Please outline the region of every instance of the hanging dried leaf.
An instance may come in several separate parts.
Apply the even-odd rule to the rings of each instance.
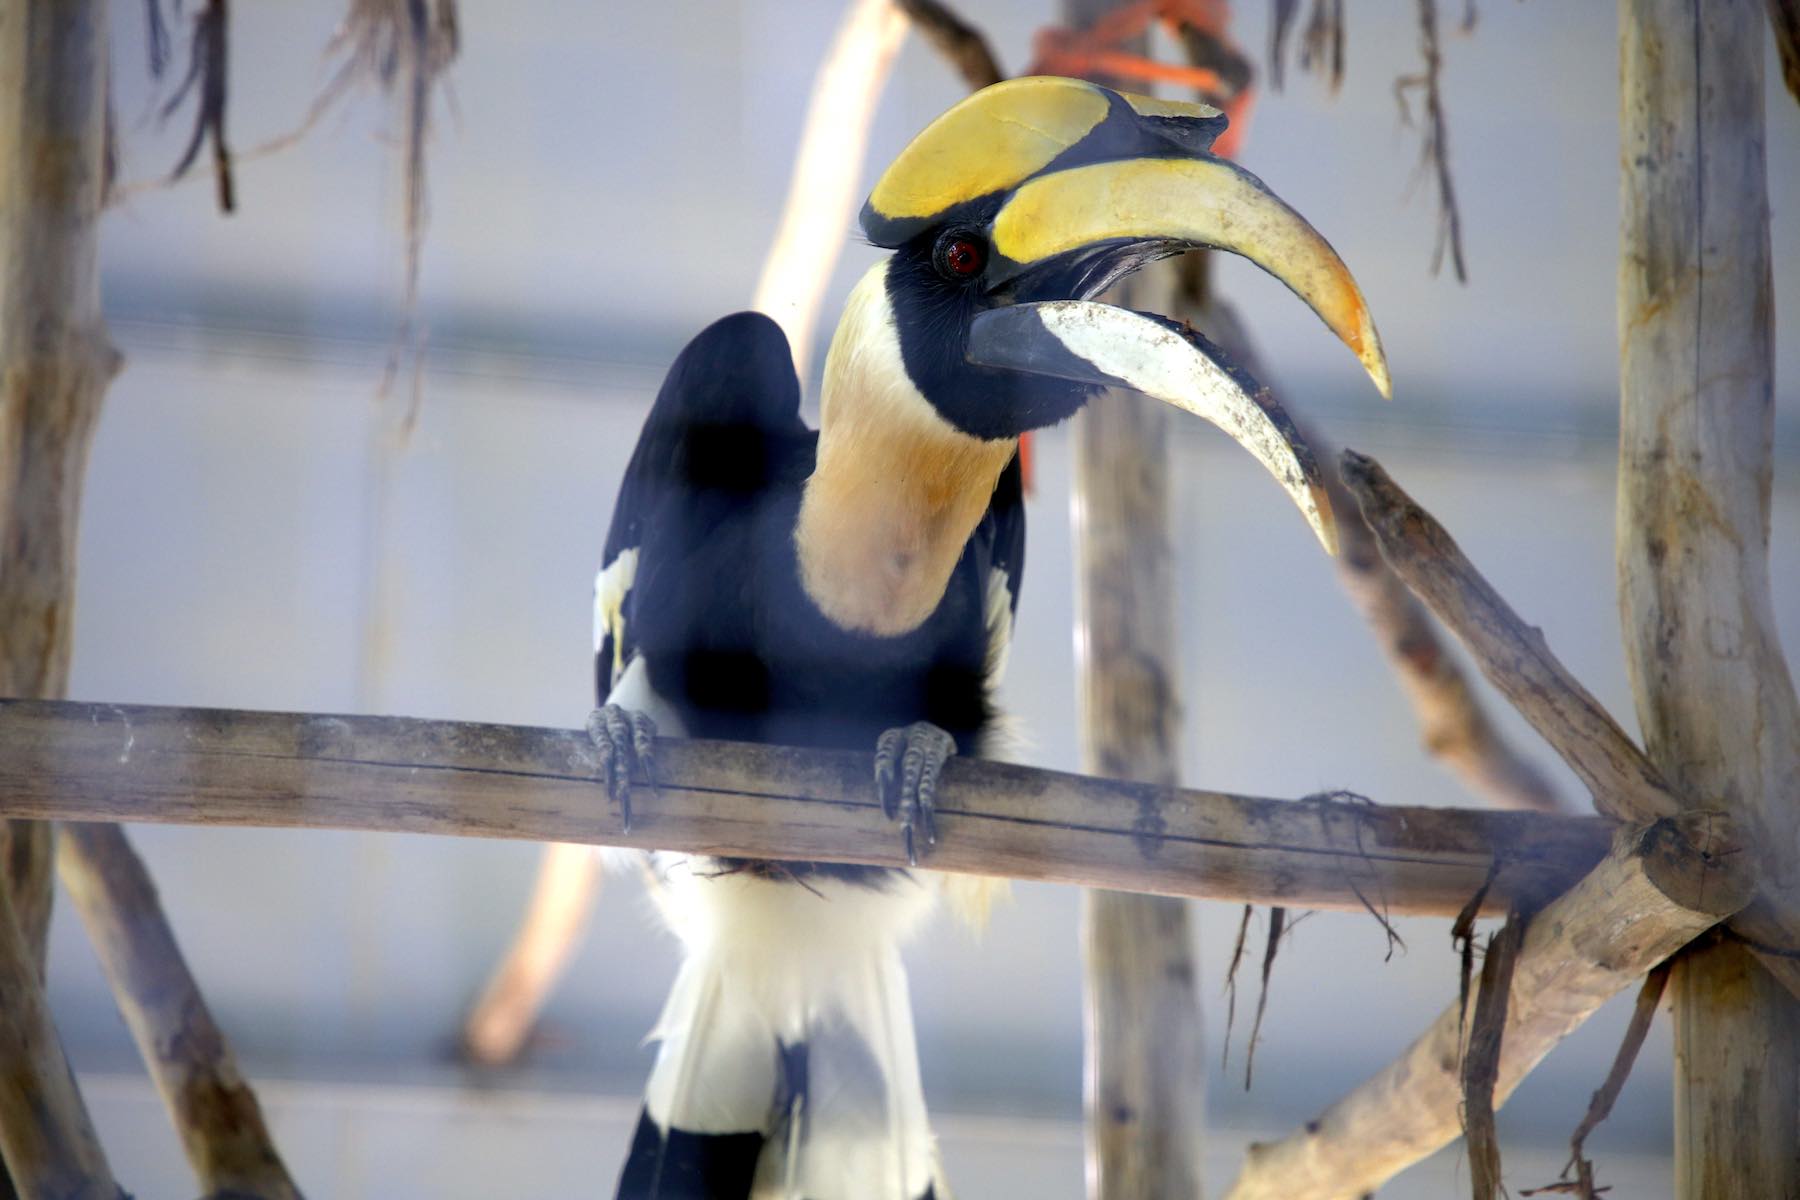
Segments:
[[[191,93],[197,96],[195,124],[188,144],[169,177],[171,181],[181,178],[196,160],[202,145],[210,140],[219,209],[228,214],[235,210],[235,193],[231,154],[226,141],[225,124],[227,101],[228,37],[228,0],[209,0],[195,17],[190,44],[190,66],[180,85],[161,110],[160,118],[166,120],[183,105]],[[158,70],[154,45],[157,35],[152,31],[152,70]]]
[[[1394,89],[1403,125],[1415,126],[1407,96],[1414,92],[1423,92],[1425,113],[1418,173],[1434,175],[1438,194],[1438,225],[1431,266],[1432,274],[1438,274],[1447,251],[1458,283],[1468,282],[1462,243],[1460,214],[1449,164],[1447,129],[1441,95],[1442,61],[1437,16],[1437,0],[1418,0],[1418,15],[1424,72],[1398,79]],[[1473,27],[1474,11],[1472,2],[1465,12],[1465,28]]]
[[[1514,910],[1501,930],[1491,937],[1484,960],[1474,1018],[1462,1064],[1463,1113],[1473,1200],[1494,1200],[1500,1189],[1501,1165],[1493,1103],[1513,975],[1528,920],[1526,913]]]
[[[401,101],[405,253],[400,326],[384,375],[382,390],[388,392],[407,358],[411,363],[413,392],[399,432],[404,439],[416,423],[422,398],[423,330],[416,315],[427,202],[425,145],[430,131],[432,91],[460,50],[460,26],[457,0],[350,0],[346,14],[326,53],[341,59],[336,71],[315,101],[304,124],[290,139],[302,135],[324,112],[359,85],[374,84]]]

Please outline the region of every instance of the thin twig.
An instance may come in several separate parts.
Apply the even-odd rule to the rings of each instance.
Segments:
[[[253,1196],[261,1200],[298,1200],[300,1194],[277,1152],[256,1099],[187,966],[148,873],[120,826],[73,822],[60,828],[57,871],[82,919],[126,1023],[178,1133],[201,1188],[209,1196]]]
[[[1438,196],[1438,225],[1431,266],[1432,274],[1439,272],[1447,250],[1458,283],[1468,282],[1462,243],[1460,214],[1449,164],[1448,138],[1441,93],[1442,60],[1437,15],[1437,0],[1417,0],[1423,73],[1396,79],[1395,94],[1404,124],[1413,124],[1406,98],[1409,91],[1424,90],[1426,124],[1421,133],[1420,172],[1430,171],[1436,178]],[[1473,6],[1467,10],[1466,23],[1472,24]]]
[[[939,0],[896,0],[897,5],[910,19],[918,30],[960,74],[972,92],[1004,80],[1006,76],[985,36]]]
[[[1227,998],[1227,1020],[1220,1065],[1222,1071],[1228,1063],[1230,1042],[1235,1020],[1236,976],[1244,954],[1248,930],[1255,907],[1247,903],[1243,908],[1242,914],[1225,980],[1225,990]]]
[[[1574,1194],[1585,1200],[1593,1200],[1607,1188],[1596,1187],[1593,1163],[1585,1156],[1585,1140],[1609,1115],[1628,1078],[1652,1024],[1670,974],[1671,962],[1665,961],[1648,973],[1638,994],[1632,1015],[1606,1080],[1591,1098],[1590,1106],[1571,1138],[1571,1158],[1562,1173],[1565,1182],[1571,1171],[1575,1172]],[[1548,1188],[1535,1189],[1547,1192]]]

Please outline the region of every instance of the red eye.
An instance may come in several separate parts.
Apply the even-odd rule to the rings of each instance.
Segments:
[[[940,268],[947,275],[960,278],[968,278],[981,271],[985,262],[985,248],[980,241],[966,236],[951,236],[940,242],[937,249],[937,257]]]

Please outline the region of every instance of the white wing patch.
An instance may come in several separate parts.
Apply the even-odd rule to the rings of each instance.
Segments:
[[[611,668],[611,678],[618,680],[623,664],[624,626],[623,603],[634,582],[639,550],[635,547],[624,550],[596,576],[594,591],[594,650],[597,655],[609,635],[613,639],[614,658]]]
[[[1000,567],[990,568],[986,599],[985,623],[987,634],[984,676],[986,685],[990,693],[996,692],[1004,675],[1008,659],[1012,632],[1012,597],[1007,572]]]

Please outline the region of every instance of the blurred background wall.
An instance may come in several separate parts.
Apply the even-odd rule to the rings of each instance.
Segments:
[[[577,726],[591,703],[590,586],[618,478],[665,363],[701,324],[747,304],[781,202],[812,76],[839,17],[839,0],[693,0],[656,4],[464,3],[464,47],[433,135],[421,311],[431,336],[417,432],[394,438],[409,388],[379,396],[404,258],[392,117],[366,96],[282,153],[240,163],[238,215],[219,217],[206,182],[138,192],[105,220],[103,283],[112,334],[127,356],[95,441],[83,518],[73,694],[77,699],[380,713]],[[1243,161],[1321,227],[1362,281],[1390,352],[1396,400],[1376,401],[1353,362],[1277,283],[1234,261],[1218,272],[1286,395],[1339,441],[1375,454],[1429,508],[1614,714],[1631,723],[1614,599],[1617,185],[1616,17],[1612,5],[1486,2],[1469,37],[1446,11],[1445,99],[1471,277],[1467,287],[1428,274],[1435,211],[1391,83],[1417,67],[1413,4],[1354,5],[1341,95],[1290,69],[1285,93],[1262,91]],[[525,1066],[500,1076],[467,1073],[449,1053],[459,1017],[512,929],[536,866],[535,846],[394,836],[144,827],[134,830],[199,978],[271,1108],[285,1155],[315,1197],[608,1195],[675,957],[631,879],[609,880],[589,936]],[[1217,788],[1286,797],[1345,786],[1391,803],[1472,804],[1419,750],[1411,715],[1303,524],[1247,456],[1196,424],[1174,440],[1187,779]],[[1080,1197],[1080,1015],[1074,891],[1022,885],[981,937],[939,922],[911,954],[925,1077],[962,1195]],[[1381,931],[1367,918],[1323,913],[1299,925],[1276,968],[1252,1092],[1243,1090],[1244,1019],[1210,1084],[1214,1178],[1223,1183],[1248,1137],[1282,1131],[1385,1063],[1455,994],[1447,922],[1402,921],[1406,951],[1385,962]],[[185,1195],[186,1175],[80,930],[64,905],[53,929],[51,999],[122,1180],[142,1197]],[[1028,572],[1007,693],[1046,767],[1076,766],[1066,437],[1041,437]],[[248,0],[233,6],[232,140],[245,148],[296,126],[320,85],[338,4]],[[1512,1184],[1546,1183],[1615,1047],[1628,997],[1560,1048],[1500,1115]],[[1591,1143],[1625,1196],[1668,1195],[1669,1048],[1660,1028],[1613,1119]],[[1800,341],[1779,337],[1774,587],[1789,652],[1800,644]],[[137,0],[118,0],[114,58],[126,181],[156,177],[178,158],[186,127],[158,128]],[[1800,312],[1800,108],[1780,89],[1771,51],[1768,146],[1779,314]],[[934,53],[909,42],[874,125],[869,175],[964,88]],[[1046,0],[963,0],[1013,72],[1052,8]],[[1238,910],[1203,905],[1199,931],[1214,1063],[1223,1048],[1223,975]],[[845,247],[820,331],[873,254],[846,226],[816,231],[821,255]],[[1384,1196],[1458,1195],[1455,1151]],[[1493,711],[1571,797],[1579,786],[1496,700]],[[1261,59],[1267,6],[1240,0],[1234,34]]]

